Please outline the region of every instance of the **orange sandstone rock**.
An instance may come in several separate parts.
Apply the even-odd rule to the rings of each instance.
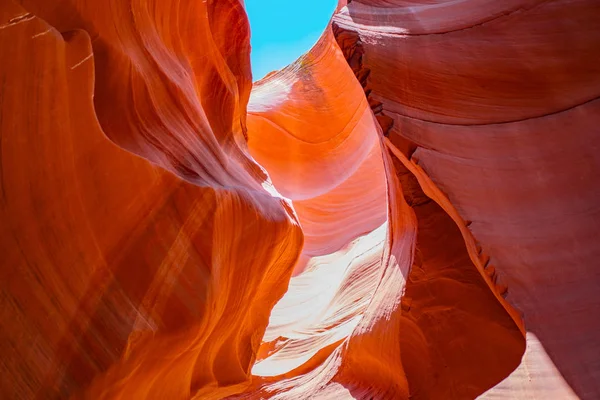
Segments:
[[[248,23],[241,0],[176,1],[6,0],[0,3],[0,311],[0,397],[13,399],[62,398],[115,399],[462,399],[595,398],[599,397],[598,280],[594,229],[598,226],[598,59],[600,7],[591,0],[430,1],[394,0],[343,0],[317,46],[294,63],[252,85]]]
[[[246,52],[226,63],[218,49],[228,44],[212,42],[208,32],[218,32],[222,25],[246,24],[243,9],[236,2],[221,8],[197,2],[195,13],[213,16],[193,23],[213,49],[202,53],[203,60],[177,43],[181,38],[165,20],[191,9],[170,9],[164,1],[160,10],[136,9],[136,4],[87,2],[78,22],[67,21],[68,13],[41,2],[36,10],[66,30],[61,32],[17,3],[3,2],[0,8],[2,175],[0,219],[2,317],[0,333],[2,364],[1,397],[15,399],[52,398],[221,398],[244,388],[272,307],[285,291],[302,243],[302,233],[285,200],[273,197],[261,187],[265,177],[243,152],[244,89],[249,88],[250,74]],[[136,29],[118,10],[143,13]],[[102,131],[118,143],[150,159],[152,163],[117,146]],[[96,32],[75,30],[87,20]],[[163,39],[154,36],[161,27]],[[109,30],[118,28],[125,37]],[[150,19],[147,11],[159,12]]]

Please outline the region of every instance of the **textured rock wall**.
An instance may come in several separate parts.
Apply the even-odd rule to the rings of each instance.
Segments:
[[[0,335],[2,362],[0,397],[10,399],[89,397],[94,398],[220,398],[240,391],[247,381],[271,309],[284,292],[302,243],[302,233],[285,200],[271,196],[261,185],[267,177],[246,154],[243,136],[251,78],[248,57],[248,28],[244,10],[238,2],[201,3],[197,2],[23,2],[4,1],[0,5],[2,176],[0,223],[2,313]],[[233,26],[236,35],[222,34]]]
[[[1,284],[0,398],[345,399],[598,398],[600,347],[596,332],[600,303],[595,233],[598,222],[598,167],[599,7],[593,0],[518,1],[342,1],[318,44],[298,61],[252,85],[249,58],[249,26],[241,1],[3,0],[0,4],[0,280]]]
[[[561,1],[460,2],[356,1],[334,16],[335,25],[360,37],[363,68],[369,70],[367,91],[373,100],[381,103],[381,112],[393,120],[389,138],[426,173],[451,201],[491,261],[500,282],[507,287],[508,301],[522,313],[529,343],[521,367],[486,398],[596,398],[600,396],[598,360],[600,353],[595,315],[599,313],[596,231],[599,221],[600,193],[598,189],[599,165],[597,160],[599,115],[596,100],[600,91],[599,58],[600,32],[597,22],[600,12],[597,1]]]

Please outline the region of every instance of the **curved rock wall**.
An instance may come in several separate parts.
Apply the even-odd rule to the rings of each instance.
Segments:
[[[593,0],[517,1],[340,1],[332,22],[315,48],[292,64],[252,85],[248,23],[241,0],[136,0],[6,0],[0,3],[0,256],[2,313],[0,332],[1,398],[246,399],[345,399],[598,398],[600,343],[595,334],[600,301],[594,235],[598,222],[598,61],[600,8]]]
[[[478,3],[468,1],[450,2],[367,1],[356,0],[333,18],[339,28],[357,35],[361,43],[363,68],[369,70],[367,93],[381,105],[381,112],[394,121],[389,136],[450,199],[489,259],[499,280],[507,289],[507,300],[522,313],[529,344],[521,367],[486,398],[595,398],[600,396],[598,360],[600,353],[595,320],[588,317],[599,313],[597,250],[594,233],[599,222],[598,164],[597,159],[599,114],[596,106],[600,82],[598,55],[600,32],[597,22],[600,12],[597,1],[521,1]]]
[[[58,4],[27,2],[22,6],[10,1],[0,3],[2,175],[0,219],[2,315],[0,333],[2,364],[0,397],[13,399],[86,397],[91,398],[220,398],[240,391],[245,386],[272,307],[284,293],[302,244],[302,233],[287,201],[271,196],[262,186],[266,176],[245,152],[244,138],[246,106],[251,80],[248,59],[248,29],[243,7],[238,3],[163,2],[155,4],[140,2],[65,2]],[[239,37],[221,34],[232,26],[239,26]]]

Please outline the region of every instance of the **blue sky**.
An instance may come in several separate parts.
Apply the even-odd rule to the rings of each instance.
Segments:
[[[252,50],[251,57],[253,77],[254,81],[259,80],[271,71],[280,69],[294,61],[300,56],[309,50],[316,42],[326,27],[337,4],[337,0],[304,0],[300,1],[286,0],[245,0],[246,10],[250,21]]]

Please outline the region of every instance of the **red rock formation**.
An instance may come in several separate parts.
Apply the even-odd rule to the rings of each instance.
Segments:
[[[330,28],[308,55],[251,86],[249,29],[242,2],[237,0],[179,1],[4,0],[0,5],[0,250],[2,310],[0,337],[1,398],[347,399],[598,398],[600,343],[595,334],[599,304],[594,228],[598,225],[597,104],[600,7],[591,0],[480,2],[386,0],[341,1]]]
[[[255,385],[242,397],[306,398],[317,397],[340,398],[343,391],[362,390],[369,385],[372,391],[404,398],[407,394],[407,386],[400,359],[398,342],[390,342],[386,350],[379,345],[383,328],[394,338],[394,329],[381,323],[384,312],[394,321],[400,318],[400,298],[410,263],[414,236],[414,217],[400,197],[398,204],[387,204],[388,188],[392,197],[395,190],[393,181],[385,183],[391,167],[384,153],[376,123],[358,84],[331,32],[327,32],[311,52],[286,69],[271,75],[257,84],[251,96],[248,119],[249,148],[256,160],[267,168],[278,190],[292,200],[305,236],[305,245],[294,277],[285,296],[273,310],[261,350],[262,358],[253,369]]]
[[[453,2],[372,1],[356,0],[334,17],[334,24],[359,36],[362,46],[362,65],[370,71],[367,89],[371,98],[381,103],[382,113],[394,120],[390,138],[408,148],[419,168],[445,193],[462,218],[472,222],[469,227],[509,292],[507,300],[523,313],[528,345],[522,365],[504,382],[485,396],[491,398],[597,398],[600,394],[598,361],[600,353],[596,322],[588,316],[599,314],[597,256],[594,234],[599,222],[598,164],[597,159],[599,113],[596,106],[600,87],[598,55],[600,6],[594,1],[520,1],[476,3],[467,1]]]
[[[246,17],[239,3],[162,2],[159,9],[144,3],[114,1],[108,4],[95,2],[65,3],[60,8],[43,2],[21,5],[4,1],[0,7],[2,173],[0,251],[2,258],[1,397],[10,399],[87,397],[92,398],[220,398],[240,391],[245,385],[272,306],[285,292],[303,237],[286,201],[271,196],[260,186],[266,177],[244,153],[243,137],[246,102],[250,87]],[[239,36],[225,36],[220,31],[237,24]],[[153,164],[115,145],[104,133],[122,146],[150,160]],[[168,19],[178,17],[179,34]]]

